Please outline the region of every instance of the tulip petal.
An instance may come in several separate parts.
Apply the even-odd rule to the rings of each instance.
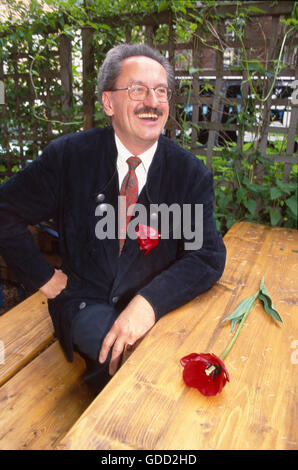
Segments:
[[[229,381],[229,374],[223,361],[215,355],[211,353],[206,354],[204,353],[196,354],[198,353],[191,353],[180,360],[181,365],[184,367],[183,374],[183,379],[187,386],[198,389],[204,396],[213,396],[221,392],[227,381]],[[209,374],[205,371],[213,365],[215,369]]]

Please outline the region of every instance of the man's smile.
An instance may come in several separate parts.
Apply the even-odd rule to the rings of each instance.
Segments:
[[[149,119],[154,120],[158,119],[158,115],[157,114],[149,113],[151,114],[147,113],[143,113],[145,114],[138,114],[138,116],[142,119]]]
[[[158,117],[163,115],[163,112],[158,108],[152,108],[146,107],[135,111],[135,114],[141,119],[147,119],[155,121],[159,118]]]

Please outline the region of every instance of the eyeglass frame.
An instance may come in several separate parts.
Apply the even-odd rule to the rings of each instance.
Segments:
[[[172,96],[172,89],[168,88],[169,87],[157,86],[156,88],[145,86],[147,85],[137,85],[137,84],[129,87],[121,88],[115,88],[108,91],[117,91],[128,90],[129,97],[134,101],[142,101],[147,98],[151,89],[154,91],[155,95],[159,102],[163,102],[164,103],[169,102]],[[131,98],[130,93],[130,91],[133,86],[141,86],[147,89],[146,95],[145,98],[141,99],[137,99]],[[160,101],[160,100],[156,94],[155,90],[159,88],[165,88],[167,91],[167,97],[166,101]]]

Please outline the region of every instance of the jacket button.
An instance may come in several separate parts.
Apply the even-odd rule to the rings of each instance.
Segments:
[[[102,193],[101,193],[96,196],[96,200],[99,202],[103,202],[105,199],[105,195]]]
[[[119,296],[114,296],[112,299],[112,303],[115,304],[119,301]]]
[[[86,301],[85,303],[84,301],[80,303],[79,308],[81,310],[85,308],[86,306]]]

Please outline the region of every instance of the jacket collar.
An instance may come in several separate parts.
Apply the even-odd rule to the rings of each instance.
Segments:
[[[106,128],[107,134],[106,145],[102,161],[104,166],[103,171],[98,173],[104,174],[105,176],[104,180],[101,180],[94,190],[93,195],[95,198],[98,194],[112,192],[115,194],[115,186],[119,193],[119,186],[117,166],[117,150],[114,131],[112,127]],[[146,183],[141,192],[139,198],[144,201],[144,197],[147,198],[150,204],[158,204],[160,200],[160,195],[162,187],[162,178],[165,174],[163,170],[165,166],[163,147],[162,137],[160,137],[158,143],[157,148],[148,171]],[[98,153],[102,153],[102,149],[98,149]]]

